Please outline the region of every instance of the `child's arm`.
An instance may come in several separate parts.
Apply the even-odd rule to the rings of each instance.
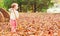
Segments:
[[[19,13],[17,11],[16,16],[17,14],[16,19],[17,21],[19,18]]]

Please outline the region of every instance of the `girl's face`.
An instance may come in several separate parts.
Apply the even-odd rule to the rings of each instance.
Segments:
[[[15,4],[17,5],[13,8],[16,10],[18,9],[18,4]]]

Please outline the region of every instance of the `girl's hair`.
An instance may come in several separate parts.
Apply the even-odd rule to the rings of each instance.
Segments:
[[[16,3],[12,3],[11,6],[11,8],[13,8],[17,5],[19,4]]]

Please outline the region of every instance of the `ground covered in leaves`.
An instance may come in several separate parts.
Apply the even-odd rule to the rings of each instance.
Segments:
[[[53,14],[49,13],[51,14],[47,13],[49,14],[45,13],[20,13],[20,16],[18,21],[17,32],[15,33],[10,32],[11,30],[11,28],[9,22],[0,22],[0,36],[60,36],[60,14]]]

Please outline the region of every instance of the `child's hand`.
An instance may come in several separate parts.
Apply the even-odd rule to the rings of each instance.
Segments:
[[[17,22],[19,19],[20,18],[16,18]]]

